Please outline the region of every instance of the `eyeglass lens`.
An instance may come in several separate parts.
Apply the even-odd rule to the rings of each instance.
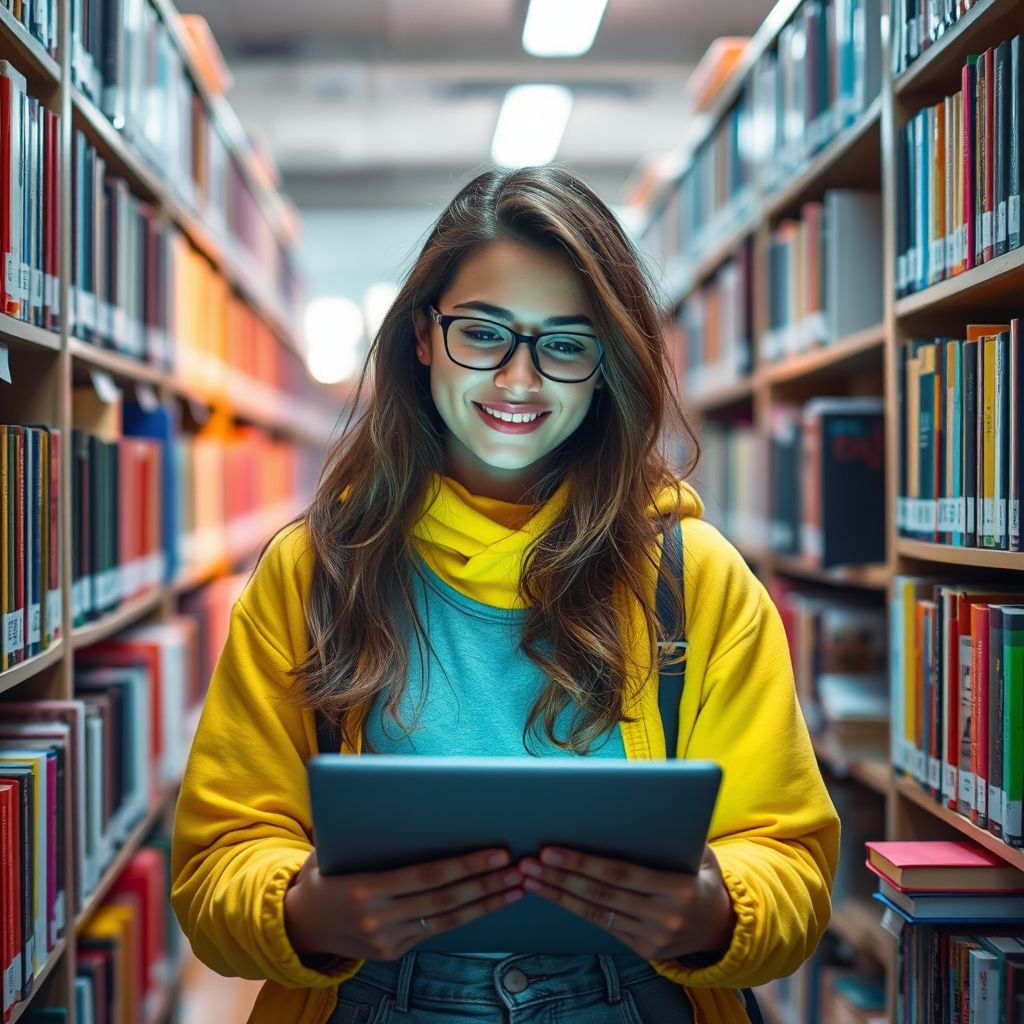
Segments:
[[[495,368],[500,364],[515,341],[513,333],[500,325],[468,318],[459,318],[450,322],[448,330],[448,348],[453,359],[465,366],[481,369]],[[593,336],[568,333],[542,334],[536,346],[538,363],[545,374],[567,381],[585,379],[594,371],[600,352],[598,341]]]

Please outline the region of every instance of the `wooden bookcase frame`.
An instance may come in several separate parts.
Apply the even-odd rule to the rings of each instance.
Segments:
[[[60,268],[61,330],[51,332],[0,314],[0,343],[9,349],[14,384],[0,383],[0,422],[48,422],[61,428],[65,441],[60,510],[62,529],[62,638],[42,653],[0,674],[0,715],[3,699],[69,698],[73,691],[74,651],[144,620],[161,621],[176,613],[180,595],[245,565],[258,551],[267,535],[298,512],[297,508],[270,509],[262,536],[243,538],[220,563],[182,574],[174,581],[124,602],[114,613],[71,630],[71,473],[66,453],[72,432],[72,388],[88,382],[90,370],[103,370],[125,391],[146,384],[164,404],[181,400],[203,417],[212,416],[258,425],[300,446],[322,450],[329,440],[340,405],[338,394],[325,391],[323,403],[266,401],[229,386],[224,396],[212,399],[199,393],[171,373],[71,337],[68,325],[72,186],[70,161],[72,128],[80,128],[108,162],[108,167],[157,208],[164,224],[174,223],[264,321],[292,358],[305,361],[301,345],[285,311],[255,284],[231,253],[178,200],[112,126],[98,108],[71,83],[70,0],[52,0],[58,4],[59,61],[55,61],[5,7],[0,6],[0,57],[10,60],[28,79],[29,92],[61,117],[60,191],[63,241]],[[36,978],[30,998],[14,1005],[13,1024],[31,1007],[59,1006],[69,1008],[69,1020],[74,1024],[73,982],[77,932],[127,861],[157,824],[170,825],[177,789],[174,784],[164,790],[118,852],[79,916],[66,924],[66,933]],[[255,179],[244,157],[245,141],[241,126],[223,98],[210,96],[189,55],[184,27],[169,0],[150,0],[176,41],[195,86],[224,135],[247,183],[281,238],[280,198]],[[181,979],[176,975],[169,980],[143,1024],[161,1024],[168,1019]],[[71,857],[64,888],[71,892]]]
[[[921,107],[959,89],[963,58],[1024,30],[1023,0],[983,0],[895,80],[890,69],[887,3],[883,1],[880,93],[856,120],[810,160],[803,171],[770,194],[765,192],[756,174],[746,216],[689,263],[679,258],[666,267],[671,314],[713,275],[741,244],[749,240],[753,250],[752,371],[748,376],[684,398],[684,404],[699,420],[748,411],[759,434],[768,437],[768,413],[777,399],[802,400],[833,390],[837,394],[882,394],[885,405],[887,559],[880,565],[828,570],[807,568],[799,558],[781,557],[766,550],[741,550],[767,584],[777,577],[891,593],[894,578],[901,573],[924,573],[953,579],[1024,571],[1024,553],[949,547],[898,537],[895,514],[897,479],[896,366],[900,346],[909,338],[929,335],[937,317],[953,318],[947,334],[962,330],[970,320],[989,320],[993,305],[1009,308],[1014,296],[1024,296],[1024,247],[900,300],[895,297],[896,129]],[[758,341],[768,323],[767,254],[773,223],[833,187],[874,187],[883,197],[883,281],[885,285],[882,321],[840,341],[774,363],[758,364]],[[1011,848],[961,815],[941,807],[912,780],[894,774],[891,763],[837,764],[821,749],[817,756],[831,776],[852,778],[885,801],[886,835],[894,839],[950,838],[959,835],[970,837],[1024,871],[1024,850]],[[772,47],[782,28],[801,7],[801,0],[779,0],[755,35],[731,79],[706,113],[699,115],[672,159],[668,180],[650,204],[655,211],[694,160],[697,150],[737,100],[759,57]],[[894,1012],[896,942],[881,926],[882,907],[871,900],[834,907],[830,930],[883,965],[888,981],[890,1020]],[[787,1017],[770,991],[762,991],[762,1009],[774,1024],[793,1024],[804,1017]],[[1018,314],[1024,314],[1024,299],[1019,299]]]

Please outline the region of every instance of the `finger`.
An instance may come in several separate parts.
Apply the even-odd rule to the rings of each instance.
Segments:
[[[563,848],[548,847],[541,850],[539,860],[542,865],[585,876],[614,887],[647,896],[669,896],[678,895],[682,883],[683,889],[693,876],[685,875],[675,872],[665,872],[620,860]]]
[[[406,923],[399,933],[401,937],[398,944],[403,953],[426,937],[447,932],[516,902],[522,898],[523,892],[519,889],[512,889],[490,895],[482,899],[436,915],[428,916],[422,915],[422,924],[419,919]]]
[[[487,874],[459,880],[448,885],[407,896],[394,900],[385,912],[387,922],[412,921],[418,923],[420,918],[436,917],[496,894],[515,889],[520,889],[524,880],[521,871],[508,867]]]
[[[627,937],[638,938],[650,931],[651,922],[642,920],[630,914],[592,903],[572,893],[535,878],[527,878],[524,883],[524,889],[558,905],[619,938]]]
[[[384,895],[391,897],[417,893],[439,888],[462,879],[485,873],[496,868],[506,867],[511,861],[506,850],[491,849],[426,863],[409,866],[364,877],[363,881],[368,881]]]
[[[526,878],[525,887],[530,889],[529,882],[535,881],[577,897],[587,903],[603,909],[630,915],[640,920],[650,916],[654,901],[652,897],[613,885],[600,879],[544,865],[532,860],[524,860],[519,866]]]

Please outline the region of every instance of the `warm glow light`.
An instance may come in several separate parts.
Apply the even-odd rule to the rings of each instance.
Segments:
[[[570,57],[585,54],[592,46],[607,4],[607,0],[531,0],[524,24],[522,43],[524,50],[531,55],[541,57]]]
[[[312,376],[321,383],[332,384],[351,378],[355,374],[358,364],[359,344],[363,334],[363,316],[357,304],[350,299],[342,297],[327,297],[311,300],[306,309],[304,319],[305,332],[308,340],[307,365]]]
[[[524,85],[511,88],[506,95],[499,114],[491,151],[492,160],[496,164],[509,167],[535,166],[548,163],[555,158],[572,109],[572,93],[564,87],[552,85]]]
[[[378,282],[368,288],[363,297],[362,306],[367,335],[371,340],[376,336],[384,317],[390,308],[398,294],[398,287],[391,282]]]

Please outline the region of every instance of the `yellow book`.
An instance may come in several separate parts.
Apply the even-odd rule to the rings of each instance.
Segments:
[[[79,942],[87,944],[91,940],[104,943],[112,943],[114,955],[114,1004],[116,1008],[115,1020],[110,1024],[134,1024],[142,1019],[141,994],[138,983],[142,970],[141,921],[137,908],[127,903],[103,903],[88,920],[78,936]]]
[[[981,533],[983,547],[990,548],[997,547],[995,508],[996,487],[995,418],[996,360],[997,336],[987,335],[981,340],[982,348],[981,352],[983,369],[982,380],[982,472],[983,492]]]

